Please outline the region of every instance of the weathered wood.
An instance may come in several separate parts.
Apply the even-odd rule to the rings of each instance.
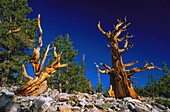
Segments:
[[[127,22],[126,17],[124,21],[118,20],[118,22],[115,26],[113,31],[110,31],[106,32],[103,30],[99,21],[98,25],[97,25],[100,32],[106,36],[110,44],[109,46],[108,44],[110,50],[111,48],[112,63],[112,67],[109,67],[108,65],[101,63],[101,67],[102,65],[104,69],[100,68],[95,62],[97,68],[100,73],[107,74],[110,76],[110,92],[114,93],[115,94],[110,96],[118,98],[130,97],[142,100],[136,93],[132,85],[132,82],[130,78],[133,74],[137,72],[141,72],[146,70],[155,69],[162,70],[151,63],[146,63],[146,65],[144,67],[140,68],[133,68],[129,70],[126,70],[127,65],[128,66],[132,66],[138,63],[138,61],[133,62],[126,64],[124,64],[122,58],[122,54],[126,52],[128,49],[133,47],[133,45],[128,43],[128,39],[132,38],[133,36],[134,35],[129,36],[128,34],[129,34],[127,31],[126,36],[122,37],[120,37],[123,32],[126,32],[126,28],[131,24]],[[124,44],[123,48],[120,48],[119,44],[121,43],[119,42],[124,42]]]
[[[112,90],[112,85],[110,85],[110,89],[108,91],[110,97],[115,97],[115,95],[113,89]]]
[[[34,78],[30,77],[27,73],[24,65],[22,65],[23,74],[28,80],[28,82],[24,85],[16,90],[15,93],[16,95],[25,96],[37,96],[41,94],[47,87],[47,79],[52,76],[55,71],[60,68],[63,67],[67,66],[67,64],[61,64],[60,61],[61,53],[59,54],[56,53],[56,49],[54,46],[54,56],[56,59],[50,66],[46,66],[44,69],[44,64],[49,50],[50,48],[50,44],[48,45],[43,58],[41,63],[40,60],[40,50],[43,43],[42,40],[42,31],[43,33],[40,23],[40,15],[38,15],[38,26],[40,34],[39,38],[37,42],[38,46],[37,47],[33,49],[33,52],[31,62],[34,72]],[[29,40],[32,42],[34,41]]]

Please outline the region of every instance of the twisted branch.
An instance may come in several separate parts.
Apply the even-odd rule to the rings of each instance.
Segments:
[[[105,68],[107,69],[104,69],[100,68],[98,64],[94,62],[94,63],[96,66],[99,72],[103,74],[111,74],[109,73],[114,72],[114,69],[105,64],[101,63],[99,64],[101,65]]]
[[[21,30],[21,26],[20,28],[14,29],[8,31],[7,34],[19,32]]]
[[[138,63],[138,61],[136,61],[129,63],[123,65],[126,67],[132,66]]]
[[[140,72],[147,70],[154,69],[162,70],[162,69],[156,66],[152,63],[148,64],[150,63],[146,63],[144,67],[140,68],[133,68],[129,70],[126,71],[128,77],[129,76],[130,77],[131,76],[135,73]]]
[[[23,63],[22,68],[22,73],[28,80],[32,80],[33,78],[29,76],[28,75],[25,68],[25,65]]]

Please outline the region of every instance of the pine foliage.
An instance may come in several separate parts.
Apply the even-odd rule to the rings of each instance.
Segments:
[[[164,75],[160,77],[159,78],[157,82],[154,78],[154,75],[153,74],[149,74],[148,76],[148,80],[145,87],[144,88],[140,87],[135,87],[136,92],[140,94],[139,95],[143,96],[152,97],[152,98],[155,97],[159,97],[157,96],[161,97],[170,98],[170,75],[169,71],[165,62],[161,63],[163,64],[163,67]]]
[[[52,42],[52,46],[55,46],[57,50],[58,53],[61,53],[62,51],[61,62],[62,63],[66,63],[69,65],[65,68],[62,68],[55,74],[54,75],[50,80],[49,78],[49,85],[53,88],[57,88],[60,92],[64,92],[71,93],[75,91],[84,92],[88,92],[88,84],[86,80],[86,78],[84,74],[84,69],[85,65],[80,66],[76,61],[75,63],[75,58],[76,58],[78,54],[78,50],[75,50],[75,49],[72,42],[71,41],[69,36],[67,33],[67,35],[63,37],[64,36],[59,36],[54,40],[56,41]],[[53,60],[48,60],[51,61]]]
[[[170,75],[169,71],[165,62],[163,62],[163,69],[165,74],[163,75],[165,76],[161,76],[158,81],[159,92],[160,96],[167,97],[165,98],[170,98]]]
[[[101,83],[98,83],[96,90],[97,93],[102,93],[103,89],[103,87]]]
[[[21,67],[22,63],[27,63],[30,57],[29,54],[29,49],[34,45],[29,42],[29,39],[34,39],[35,35],[36,37],[36,32],[37,28],[36,19],[32,20],[31,20],[28,18],[27,17],[28,14],[32,12],[32,10],[28,5],[27,0],[1,0],[0,3],[0,76],[3,77],[7,77],[9,83],[14,83],[14,73],[16,74],[21,72]]]

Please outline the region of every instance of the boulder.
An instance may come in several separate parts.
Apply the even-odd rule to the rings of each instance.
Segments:
[[[21,109],[20,104],[18,104],[14,102],[9,102],[5,108],[5,112],[21,112]]]
[[[37,98],[33,103],[31,106],[31,110],[34,112],[40,112],[38,111],[45,112],[46,112],[50,106],[52,104],[50,104],[52,100],[53,102],[53,99],[49,97],[45,97],[41,96],[42,97]]]

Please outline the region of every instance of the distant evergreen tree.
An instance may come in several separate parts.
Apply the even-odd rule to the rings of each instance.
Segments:
[[[37,24],[36,19],[32,20],[28,19],[27,16],[32,10],[28,5],[27,0],[1,0],[0,3],[0,77],[7,77],[8,81],[6,82],[10,83],[14,83],[14,73],[17,74],[17,73],[21,74],[21,67],[22,63],[27,63],[30,57],[29,54],[29,48],[33,46],[34,45],[29,42],[29,39],[34,39],[35,35],[36,37]],[[19,80],[24,78],[21,77],[17,77],[19,78]]]
[[[169,71],[165,62],[161,63],[163,64],[163,68],[165,75],[160,77],[158,81],[159,93],[159,95],[167,98],[170,98],[170,75]]]
[[[141,96],[145,96],[144,89],[143,87],[134,87],[135,90],[137,94]]]
[[[85,67],[86,69],[85,62],[85,54],[83,54],[81,63],[82,73],[84,76],[85,74]]]
[[[154,78],[152,73],[148,75],[148,82],[147,82],[145,87],[144,88],[144,94],[145,96],[149,96],[153,98],[157,96],[158,96],[158,86],[156,80]]]
[[[103,89],[103,87],[101,83],[98,83],[96,90],[97,93],[102,93]]]
[[[75,91],[84,92],[88,92],[88,84],[86,80],[86,78],[84,74],[84,70],[81,69],[85,67],[79,66],[77,62],[74,62],[74,59],[77,57],[78,51],[74,49],[74,48],[70,39],[69,35],[68,34],[64,37],[62,36],[58,36],[52,44],[52,45],[56,47],[58,53],[61,53],[62,51],[61,62],[62,63],[66,63],[69,65],[65,68],[62,68],[56,72],[56,73],[53,77],[49,79],[49,84],[50,84],[52,88],[57,88],[60,92],[64,92],[71,93]]]
[[[97,93],[101,93],[103,91],[103,87],[101,83],[100,82],[100,72],[98,70],[98,84],[96,90]]]

